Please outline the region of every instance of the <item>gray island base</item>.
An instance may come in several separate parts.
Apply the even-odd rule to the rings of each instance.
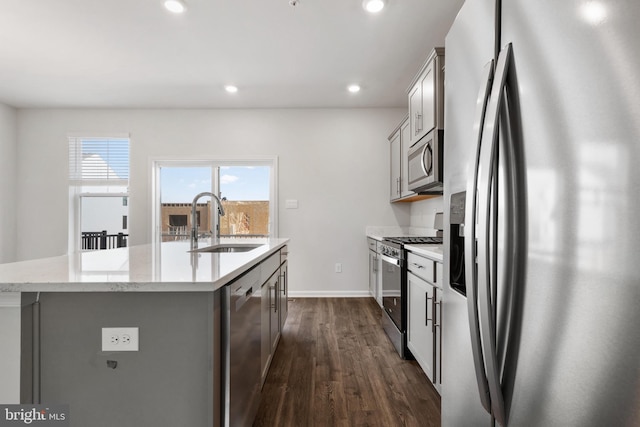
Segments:
[[[20,292],[20,403],[69,404],[70,426],[112,427],[171,426],[251,426],[259,405],[261,389],[287,315],[287,239],[272,239],[263,245],[249,252],[221,254],[198,253],[195,271],[192,252],[186,256],[188,277],[185,281],[175,280],[185,272],[169,271],[158,265],[153,270],[166,273],[145,282],[131,282],[129,287],[122,279],[125,274],[141,276],[135,264],[152,265],[140,254],[155,252],[148,248],[128,248],[129,256],[125,267],[106,275],[117,281],[91,281],[105,276],[104,272],[93,274],[69,269],[76,282],[37,282],[25,277],[22,282],[17,280],[16,271],[27,271],[29,262],[0,265],[0,292]],[[103,328],[137,328],[138,351],[118,351],[104,350]],[[185,248],[163,243],[161,252],[176,255]],[[109,250],[89,254],[93,257],[113,257]],[[61,264],[75,257],[52,258],[49,262]],[[56,271],[65,270],[58,265]]]

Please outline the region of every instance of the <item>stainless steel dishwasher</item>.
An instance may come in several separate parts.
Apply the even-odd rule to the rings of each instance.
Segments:
[[[254,268],[236,281],[225,287],[223,299],[226,303],[223,330],[226,336],[223,340],[224,370],[225,377],[223,394],[224,404],[224,426],[240,427],[252,425],[260,403],[261,389],[261,304],[260,269]]]

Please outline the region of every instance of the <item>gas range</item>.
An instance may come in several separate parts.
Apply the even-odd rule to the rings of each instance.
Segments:
[[[413,358],[407,346],[407,271],[405,263],[405,250],[404,245],[411,244],[442,244],[442,237],[410,236],[385,237],[379,246],[382,262],[381,276],[382,290],[382,301],[385,314],[382,318],[383,327],[394,346],[402,358]]]
[[[443,244],[443,237],[433,237],[411,236],[404,236],[402,237],[388,237],[384,238],[385,241],[389,241],[400,244],[404,245],[405,244]]]
[[[443,243],[443,237],[409,236],[402,236],[400,237],[385,237],[380,247],[381,254],[391,257],[402,260],[404,259],[403,251],[404,245],[411,244],[432,244],[437,245]]]

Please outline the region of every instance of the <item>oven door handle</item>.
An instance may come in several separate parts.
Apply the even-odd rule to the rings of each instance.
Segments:
[[[384,255],[381,255],[381,257],[383,261],[396,266],[401,267],[401,260],[399,259],[392,258],[388,256]]]

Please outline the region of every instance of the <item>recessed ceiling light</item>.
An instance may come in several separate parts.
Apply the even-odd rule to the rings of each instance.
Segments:
[[[365,10],[371,13],[377,13],[381,11],[385,6],[386,2],[386,0],[364,0],[363,2],[363,6]]]
[[[347,87],[347,90],[352,93],[356,93],[360,91],[361,87],[360,86],[356,84],[352,84]]]
[[[232,85],[227,85],[226,84],[225,89],[228,93],[234,93],[238,92],[238,88],[236,86]]]
[[[182,13],[186,10],[186,6],[184,2],[181,0],[166,0],[164,3],[165,8],[171,12],[175,13],[177,14]]]

